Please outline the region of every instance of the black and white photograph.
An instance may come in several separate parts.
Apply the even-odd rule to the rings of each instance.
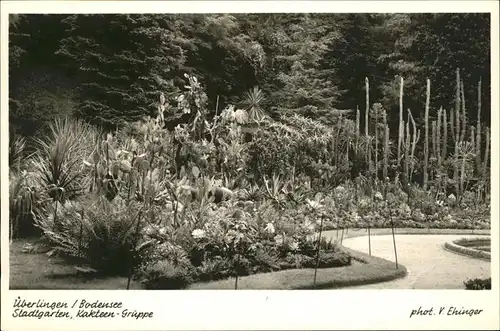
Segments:
[[[8,249],[8,262],[2,253],[2,278],[11,290],[235,290],[458,290],[464,293],[498,288],[498,278],[492,278],[492,233],[492,203],[492,172],[494,156],[492,108],[498,98],[492,88],[492,14],[488,12],[348,12],[227,12],[214,7],[211,13],[115,13],[8,13],[8,25],[8,71],[8,94],[2,94],[2,112],[8,121],[2,128],[2,150],[8,150],[8,162],[2,158],[2,252]],[[475,315],[473,308],[457,304],[447,315]],[[411,315],[433,315],[432,309],[416,305]]]

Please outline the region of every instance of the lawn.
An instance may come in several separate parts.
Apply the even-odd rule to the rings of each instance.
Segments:
[[[64,263],[61,259],[48,257],[46,253],[23,253],[23,247],[29,243],[34,243],[33,239],[25,239],[21,240],[15,240],[10,246],[10,289],[63,289],[67,290],[86,289],[108,290],[113,289],[126,289],[128,279],[115,277],[103,278],[93,278],[82,274],[72,267]],[[142,288],[140,283],[132,282],[131,289],[138,289]]]

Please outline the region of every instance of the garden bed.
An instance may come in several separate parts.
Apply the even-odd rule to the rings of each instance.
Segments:
[[[318,269],[316,285],[313,283],[314,269],[300,269],[288,270],[242,277],[238,280],[238,289],[255,290],[282,290],[305,289],[331,289],[382,282],[388,281],[404,277],[407,272],[406,268],[400,263],[396,269],[396,264],[387,260],[372,256],[343,247],[353,258],[354,262],[349,266],[338,268],[334,268]],[[234,278],[207,283],[201,283],[193,284],[188,288],[194,290],[234,289]]]
[[[270,289],[274,290],[287,289],[336,288],[387,281],[406,276],[406,268],[400,264],[397,270],[395,264],[389,261],[345,248],[342,248],[351,259],[349,266],[318,269],[316,287],[313,283],[314,269],[308,268],[292,269],[261,273],[239,277],[238,289]],[[16,240],[10,246],[10,289],[88,289],[123,290],[127,288],[127,277],[98,277],[81,273],[71,266],[64,264],[64,260],[47,256],[44,252],[37,252],[27,253],[23,251],[27,244],[34,243],[30,240]],[[208,282],[200,282],[189,285],[188,289],[234,289],[235,277],[231,277],[223,280]],[[130,289],[145,289],[144,285],[139,282],[132,280]]]

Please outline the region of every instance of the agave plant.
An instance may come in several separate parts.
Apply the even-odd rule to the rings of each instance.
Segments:
[[[264,116],[264,112],[261,108],[261,103],[265,100],[264,95],[262,91],[258,86],[254,86],[251,90],[247,91],[244,96],[243,104],[246,109],[245,109],[248,113],[249,119],[255,121],[259,120]]]

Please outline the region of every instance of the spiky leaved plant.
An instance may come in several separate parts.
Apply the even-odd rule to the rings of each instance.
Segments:
[[[261,105],[265,98],[263,92],[258,86],[254,86],[251,90],[247,91],[244,95],[244,99],[242,102],[245,109],[248,113],[250,121],[257,121],[261,119],[264,115]]]
[[[34,154],[33,162],[34,174],[38,187],[51,189],[50,196],[55,200],[71,199],[81,194],[89,186],[91,181],[85,174],[81,172],[82,162],[92,149],[96,140],[97,134],[96,130],[82,121],[67,118],[65,119],[58,119],[49,126],[50,131],[47,136],[35,139],[37,150]]]
[[[10,141],[9,142],[9,167],[16,170],[18,172],[21,170],[23,161],[25,156],[26,148],[26,142],[25,138],[21,137],[17,137]]]

